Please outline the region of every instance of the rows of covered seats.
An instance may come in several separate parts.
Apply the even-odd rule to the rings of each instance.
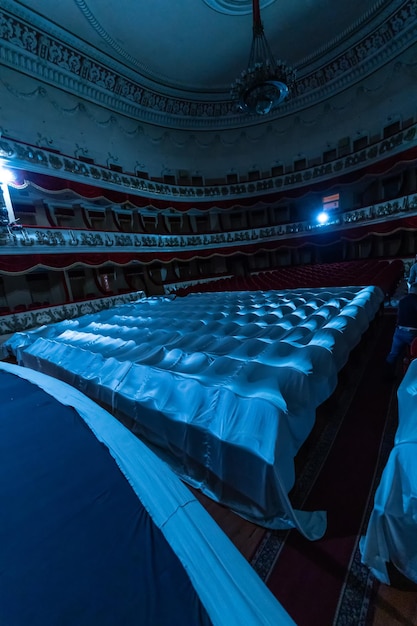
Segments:
[[[416,464],[417,448],[417,361],[413,359],[397,391],[398,401],[398,426],[394,440],[394,445],[390,453],[374,498],[374,504],[365,536],[361,540],[362,562],[368,566],[379,580],[386,584],[392,584],[391,575],[395,570],[417,584],[417,468]]]
[[[108,406],[121,418],[130,418],[132,430],[142,437],[187,481],[244,516],[264,526],[276,528],[296,527],[311,539],[321,537],[325,528],[325,515],[319,511],[309,513],[294,511],[288,498],[295,479],[294,458],[314,426],[316,408],[331,395],[337,384],[337,376],[379,309],[385,294],[377,287],[349,287],[343,288],[192,294],[184,298],[170,297],[150,298],[26,332],[17,333],[3,345],[20,363],[60,378]]]
[[[375,285],[381,288],[386,295],[392,295],[396,287],[404,274],[404,263],[400,260],[395,260],[391,262],[384,260],[363,260],[334,263],[285,267],[275,270],[256,273],[240,277],[230,277],[200,284],[184,287],[175,292],[180,296],[201,291],[247,291],[262,290],[329,287],[340,286]]]

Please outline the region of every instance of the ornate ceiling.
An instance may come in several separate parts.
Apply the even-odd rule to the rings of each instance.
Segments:
[[[164,116],[163,125],[175,124],[175,117],[196,119],[208,121],[221,117],[225,126],[243,123],[242,115],[236,116],[229,97],[230,84],[246,66],[250,47],[252,26],[251,3],[246,0],[183,0],[179,3],[162,0],[143,2],[100,0],[25,0],[17,1],[4,0],[3,38],[11,43],[22,34],[21,45],[47,63],[55,65],[57,72],[67,69],[76,83],[79,78],[138,104],[137,116],[146,118],[150,108],[156,121]],[[298,95],[282,108],[281,114],[304,107],[359,80],[382,63],[387,62],[410,44],[416,24],[414,2],[379,0],[365,0],[361,2],[320,0],[266,0],[261,5],[261,13],[267,37],[275,56],[287,62],[297,70]],[[8,11],[16,17],[11,23],[7,19]],[[57,74],[53,80],[60,82]]]
[[[302,153],[308,158],[321,153],[333,140],[365,131],[370,135],[392,117],[413,114],[414,105],[408,99],[405,108],[400,103],[398,81],[411,87],[417,37],[417,0],[337,0],[264,0],[261,4],[261,15],[268,40],[275,56],[297,69],[297,94],[264,118],[238,113],[229,95],[230,84],[247,65],[252,33],[251,0],[116,0],[2,0],[0,12],[0,130],[6,135],[44,147],[51,147],[72,156],[91,156],[97,163],[116,162],[129,171],[146,170],[155,175],[186,169],[198,175],[223,175],[227,172],[270,169],[275,163],[290,161]]]

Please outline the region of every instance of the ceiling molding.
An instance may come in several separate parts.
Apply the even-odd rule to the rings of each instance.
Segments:
[[[242,128],[272,121],[312,106],[327,99],[357,83],[393,59],[417,41],[417,17],[414,7],[414,0],[408,0],[397,6],[397,10],[387,16],[385,9],[381,14],[382,22],[373,25],[373,29],[353,46],[328,59],[325,64],[308,73],[307,69],[296,83],[296,95],[284,102],[278,110],[265,119],[236,112],[234,104],[226,94],[195,93],[192,97],[177,96],[162,90],[152,89],[143,83],[141,76],[69,35],[62,39],[63,30],[18,7],[15,14],[1,11],[0,46],[1,62],[7,66],[74,95],[136,120],[174,129],[199,130],[216,130]],[[16,8],[16,3],[4,0],[3,5],[11,9]],[[75,0],[78,6],[87,6],[83,0]]]

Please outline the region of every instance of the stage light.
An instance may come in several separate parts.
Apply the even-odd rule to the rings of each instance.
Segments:
[[[317,221],[322,225],[326,224],[329,220],[329,216],[327,212],[323,211],[319,213],[317,217]]]
[[[0,183],[4,183],[8,184],[14,181],[15,180],[13,171],[6,167],[0,164]]]

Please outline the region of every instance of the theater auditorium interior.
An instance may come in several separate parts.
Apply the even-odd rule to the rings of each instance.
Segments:
[[[407,278],[417,254],[417,1],[196,0],[137,2],[130,0],[2,0],[0,10],[0,429],[1,489],[0,622],[8,626],[220,625],[375,626],[417,624],[417,350],[407,349],[389,380],[383,369],[395,328],[399,300],[407,294]]]

